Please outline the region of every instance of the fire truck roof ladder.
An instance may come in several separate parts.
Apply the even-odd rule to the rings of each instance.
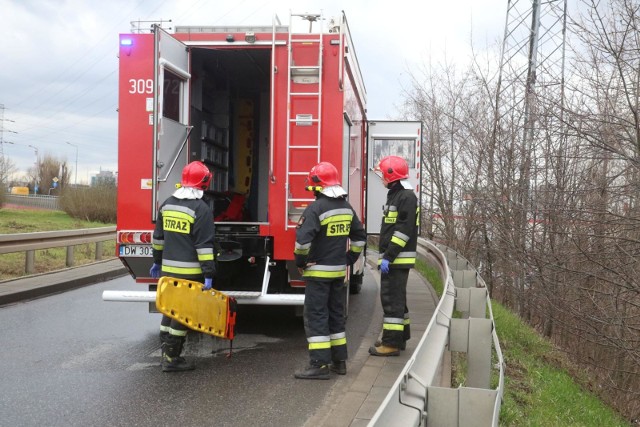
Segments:
[[[290,224],[290,214],[302,214],[303,207],[296,207],[296,203],[313,201],[313,198],[295,198],[291,196],[290,177],[295,176],[304,176],[308,175],[308,170],[293,170],[292,158],[298,150],[313,150],[316,154],[316,163],[320,162],[322,105],[322,73],[323,41],[323,18],[322,13],[315,14],[307,13],[290,13],[288,41],[289,75],[287,87],[287,98],[288,122],[286,138],[287,150],[286,173],[286,186],[287,200],[285,212],[285,229],[295,227],[295,224]],[[311,126],[315,124],[317,128],[317,138],[315,144],[311,143],[303,145],[291,143],[292,126]],[[297,57],[294,53],[299,49],[308,49],[317,48],[317,64],[296,65],[295,61]],[[303,98],[308,99],[315,99],[317,103],[316,111],[300,111],[297,103],[293,102],[295,98]],[[294,33],[292,20],[294,17],[309,21],[309,34]],[[320,28],[319,32],[312,33],[312,25],[318,20]],[[311,89],[304,91],[298,91],[299,85],[310,85]],[[292,84],[296,85],[296,91],[292,91]]]

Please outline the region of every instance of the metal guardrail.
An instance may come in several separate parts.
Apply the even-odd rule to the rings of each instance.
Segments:
[[[40,195],[23,195],[7,194],[4,196],[6,204],[12,204],[25,207],[54,210],[60,210],[58,196]]]
[[[60,247],[67,247],[66,262],[66,266],[70,267],[74,265],[73,246],[88,243],[96,243],[95,259],[98,261],[102,259],[103,245],[103,241],[116,239],[115,226],[109,226],[107,227],[89,228],[73,230],[11,234],[0,234],[0,254],[19,252],[26,252],[25,269],[25,274],[33,274],[35,263],[35,250],[39,250]]]
[[[438,269],[445,284],[443,294],[429,324],[414,352],[368,425],[384,427],[395,426],[498,426],[499,416],[504,387],[504,362],[495,328],[491,304],[485,284],[468,261],[449,248],[419,238],[418,257]],[[466,354],[467,367],[465,385],[452,389],[446,370],[446,362],[454,351]],[[492,376],[497,382],[497,388],[491,388]],[[454,309],[461,313],[461,318],[454,318]]]

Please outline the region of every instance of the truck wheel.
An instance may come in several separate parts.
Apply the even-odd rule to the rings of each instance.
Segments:
[[[362,283],[361,282],[359,283],[351,283],[349,289],[349,293],[352,295],[359,294],[361,291],[362,287]]]
[[[352,295],[358,294],[361,292],[363,280],[363,274],[352,274],[351,273],[349,282],[350,284],[349,289],[349,293]]]

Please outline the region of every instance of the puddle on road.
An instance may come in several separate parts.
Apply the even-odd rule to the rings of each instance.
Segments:
[[[204,334],[190,334],[188,337],[184,347],[183,356],[188,356],[201,358],[218,357],[227,357],[230,347],[230,341]],[[243,334],[235,337],[233,341],[232,352],[237,353],[250,350],[258,350],[264,348],[264,344],[280,343],[281,339],[258,334]],[[161,351],[159,347],[147,355],[151,357],[157,358],[161,357]],[[136,365],[148,365],[146,364],[135,364],[130,369],[134,369]],[[158,364],[152,364],[154,367]]]

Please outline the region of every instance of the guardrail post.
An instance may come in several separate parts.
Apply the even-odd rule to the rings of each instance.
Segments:
[[[464,314],[465,318],[471,317],[472,318],[486,318],[486,310],[487,292],[486,288],[456,288],[456,303],[455,308]]]
[[[427,425],[433,425],[441,427],[476,426],[488,426],[492,425],[494,404],[498,394],[497,390],[489,390],[474,388],[463,387],[456,389],[428,386]]]
[[[491,359],[492,337],[492,331],[493,323],[491,319],[471,319],[469,331],[470,335],[468,357],[468,365],[467,386],[472,387],[486,389],[490,388]]]
[[[25,265],[25,273],[28,274],[32,274],[34,273],[35,261],[35,251],[33,250],[28,250],[27,252],[26,250]]]
[[[72,246],[67,246],[66,251],[66,266],[68,267],[72,267],[74,264],[74,247]]]
[[[98,260],[102,260],[103,250],[103,242],[101,241],[97,242],[96,241],[95,254],[95,260],[100,261]]]
[[[453,270],[451,271],[454,281],[454,285],[458,288],[475,288],[477,285],[477,272],[474,270]]]
[[[488,389],[490,385],[491,355],[492,333],[493,323],[491,319],[470,318],[472,319],[452,319],[450,331],[450,351],[467,352],[467,372],[465,385],[469,387],[482,388]]]

